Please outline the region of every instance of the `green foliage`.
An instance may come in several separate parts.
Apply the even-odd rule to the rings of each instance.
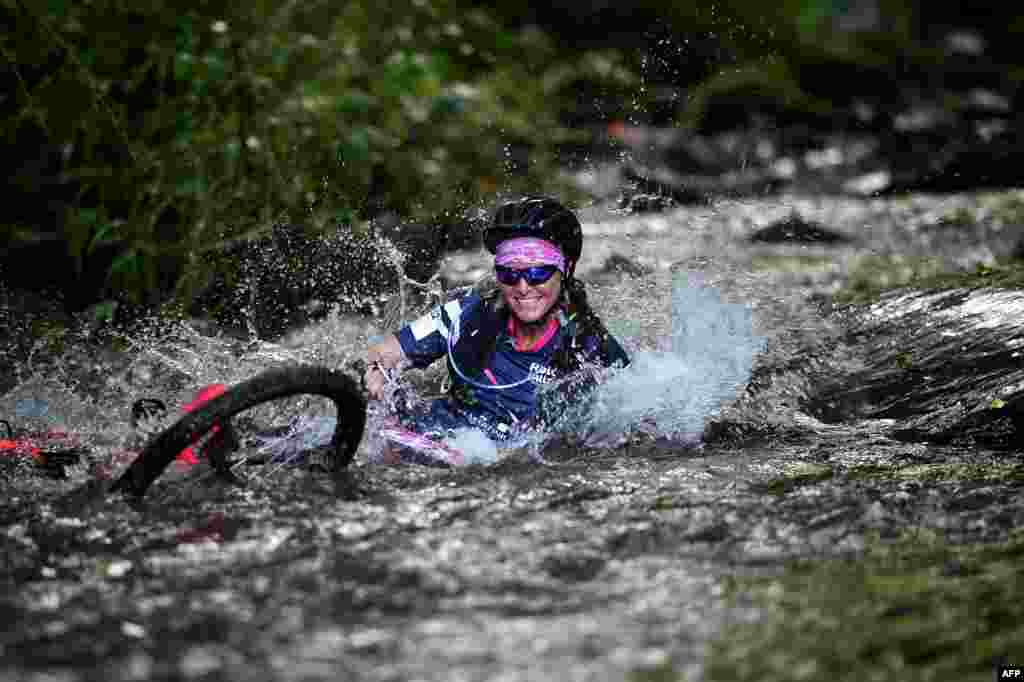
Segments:
[[[973,212],[965,209],[957,209],[942,218],[941,223],[971,226],[986,222],[1003,229],[1013,229],[1024,223],[1024,191],[1018,190],[1013,191],[984,193],[978,195],[980,207]]]
[[[117,301],[103,301],[90,308],[91,318],[91,322],[95,325],[100,325],[111,322],[114,320],[118,305]]]
[[[1016,652],[1022,636],[1024,570],[1020,561],[1024,548],[1024,539],[1019,534],[1002,544],[952,547],[925,529],[893,543],[872,542],[864,556],[854,560],[802,561],[789,565],[779,577],[732,580],[729,592],[751,598],[765,610],[761,622],[738,624],[727,628],[709,654],[706,677],[709,681],[856,680],[990,680],[996,659]]]
[[[834,474],[833,468],[828,466],[809,463],[789,465],[782,475],[773,478],[763,483],[757,484],[751,486],[754,491],[782,496],[798,488],[816,484],[833,478]]]
[[[853,479],[867,479],[910,480],[926,483],[944,481],[959,481],[976,483],[1018,481],[1024,480],[1024,465],[996,463],[987,465],[945,464],[931,464],[896,466],[872,465],[859,465],[844,472],[844,476]]]
[[[941,40],[952,30],[978,31],[993,42],[975,69],[1018,87],[1024,80],[1024,70],[1013,55],[1018,36],[1012,27],[1021,25],[1013,9],[991,13],[986,20],[946,11],[936,3],[879,0],[870,3],[845,0],[783,0],[771,4],[749,0],[722,0],[712,3],[666,3],[653,0],[633,3],[636,12],[644,12],[684,44],[689,36],[708,36],[720,46],[718,60],[698,82],[681,83],[687,97],[676,112],[676,124],[696,129],[717,124],[711,113],[718,98],[753,111],[752,104],[769,103],[790,116],[819,121],[825,126],[852,116],[851,100],[861,99],[889,108],[901,106],[901,99],[925,92],[933,94],[953,112],[972,108],[969,87],[975,87],[979,79],[969,79],[972,85],[957,92],[952,84],[959,67]],[[635,96],[639,99],[657,96],[656,87]],[[1013,16],[1009,29],[1000,19]],[[636,107],[643,110],[652,103],[640,101]],[[992,57],[1011,63],[998,64]]]
[[[0,1],[0,15],[17,29],[0,35],[9,98],[0,118],[8,149],[8,184],[25,193],[23,204],[63,206],[55,228],[38,216],[10,217],[4,236],[22,240],[57,231],[78,271],[105,246],[126,254],[109,270],[108,287],[148,300],[152,289],[190,291],[202,278],[203,253],[287,219],[325,230],[358,223],[381,209],[425,221],[449,221],[467,207],[490,203],[497,191],[556,190],[557,150],[590,141],[588,127],[569,128],[563,123],[589,93],[639,110],[653,105],[660,89],[640,80],[646,59],[659,46],[583,48],[527,23],[536,8],[525,2],[456,4],[451,0],[379,0],[233,3],[172,0],[135,5],[98,0]],[[650,18],[651,35],[700,36],[722,48],[695,66],[677,54],[676,87],[686,89],[676,111],[678,122],[699,128],[719,101],[776,102],[781,110],[803,112],[825,121],[847,108],[855,87],[921,89],[913,74],[941,73],[946,55],[920,35],[930,8],[924,4],[879,0],[867,22],[856,14],[866,6],[842,0],[785,0],[775,4],[738,0],[711,3],[634,2],[634,12]],[[529,166],[522,169],[508,149],[528,150]],[[1020,83],[1024,70],[1009,64],[1005,80]],[[967,106],[968,96],[948,93],[953,108]],[[1011,205],[1003,214],[1022,214]]]
[[[751,261],[751,267],[760,271],[770,271],[792,273],[826,272],[839,268],[836,257],[824,255],[781,254],[761,254],[753,257]]]
[[[683,682],[685,679],[682,674],[677,672],[670,661],[666,661],[656,665],[636,670],[630,671],[627,675],[626,682]]]
[[[914,287],[919,289],[988,288],[1024,289],[1024,263],[1018,260],[1006,260],[990,264],[980,263],[971,270],[959,270],[945,264],[939,259],[933,258],[890,256],[863,256],[856,259],[850,264],[846,284],[832,296],[838,303],[871,303],[886,291],[902,287]]]
[[[998,259],[989,263],[978,263],[971,268],[957,267],[938,258],[894,255],[864,255],[853,259],[847,264],[845,285],[833,295],[836,301],[842,303],[869,303],[875,301],[883,292],[897,288],[912,286],[919,289],[986,288],[1024,289],[1024,261],[1012,257]],[[1018,190],[1004,192],[979,193],[969,207],[957,207],[940,216],[936,222],[942,229],[972,231],[986,226],[1012,234],[1024,220],[1024,195]]]
[[[19,30],[4,34],[0,47],[12,66],[16,100],[1,123],[8,142],[34,135],[71,151],[61,176],[75,190],[62,223],[68,252],[80,266],[99,244],[122,244],[123,251],[110,268],[109,286],[141,298],[165,283],[167,258],[179,270],[200,268],[200,254],[285,219],[328,229],[384,208],[415,219],[443,219],[473,205],[491,201],[495,191],[547,187],[554,176],[553,146],[574,137],[559,121],[559,109],[575,77],[626,79],[613,54],[573,53],[534,30],[508,31],[483,10],[459,11],[452,2],[412,0],[282,3],[187,3],[174,0],[137,6],[94,0],[55,2],[4,2]],[[529,146],[531,167],[516,177],[507,175],[504,143]],[[45,177],[25,177],[25,186],[38,185]]]
[[[814,97],[803,90],[797,74],[792,71],[792,65],[779,58],[768,58],[742,64],[733,68],[720,70],[716,75],[692,89],[687,109],[681,117],[680,124],[692,128],[697,128],[706,115],[708,106],[714,98],[724,95],[737,95],[774,100],[782,107],[824,114],[831,112],[832,105],[826,100]]]

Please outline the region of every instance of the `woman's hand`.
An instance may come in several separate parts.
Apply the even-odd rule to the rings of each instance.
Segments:
[[[384,388],[387,383],[387,377],[384,370],[397,368],[404,356],[400,345],[396,336],[389,334],[379,343],[372,345],[367,349],[366,358],[366,370],[364,376],[364,382],[370,399],[380,400],[383,396]]]

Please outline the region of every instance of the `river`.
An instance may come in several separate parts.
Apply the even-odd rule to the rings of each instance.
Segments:
[[[985,197],[965,196],[882,200],[786,197],[627,215],[604,203],[582,210],[586,241],[580,268],[594,306],[635,358],[630,372],[611,377],[596,416],[541,452],[545,465],[516,452],[493,464],[452,469],[372,465],[372,429],[345,481],[302,467],[253,471],[242,488],[172,472],[157,482],[143,504],[90,493],[91,470],[77,466],[65,481],[42,477],[27,465],[6,462],[0,519],[2,610],[9,623],[0,641],[4,679],[21,680],[637,680],[990,679],[995,660],[1023,661],[1021,451],[1013,433],[986,441],[931,437],[968,424],[963,419],[1017,399],[1024,384],[1020,290],[959,292],[957,300],[899,291],[870,306],[833,305],[831,296],[881,258],[887,264],[873,275],[894,278],[924,255],[967,267],[1005,253],[1013,235],[988,217]],[[177,406],[209,382],[236,383],[271,367],[298,362],[344,367],[382,327],[381,320],[334,314],[271,343],[235,339],[199,325],[156,319],[152,331],[100,349],[77,337],[23,369],[0,408],[22,427],[69,429],[114,469],[147,437],[128,424],[128,405],[150,395]],[[797,215],[847,237],[841,242],[751,240],[752,235]],[[248,424],[281,423],[292,416],[330,414],[326,401],[301,397],[251,411]],[[941,217],[958,211],[981,214],[985,233],[964,243],[935,237]],[[471,282],[487,264],[480,252],[452,253],[442,267],[454,283]],[[994,359],[979,380],[966,360],[957,372],[940,373],[955,355]],[[930,403],[915,410],[914,398],[927,388]],[[413,385],[436,385],[441,376],[428,373]],[[703,445],[687,436],[706,428]]]

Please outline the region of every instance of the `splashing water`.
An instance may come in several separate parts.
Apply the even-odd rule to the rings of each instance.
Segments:
[[[337,418],[326,416],[302,415],[292,421],[285,432],[275,436],[257,436],[256,454],[271,461],[284,464],[301,461],[305,453],[313,449],[330,443],[336,428]]]
[[[632,364],[624,369],[588,368],[600,384],[585,408],[573,408],[544,433],[526,433],[513,447],[526,447],[534,461],[543,461],[539,452],[553,436],[566,436],[589,447],[619,447],[637,432],[690,445],[699,442],[704,426],[748,382],[755,357],[766,345],[753,331],[751,309],[746,305],[725,303],[717,289],[706,287],[698,273],[675,273],[670,279],[660,274],[589,288],[595,308],[632,357]],[[127,406],[138,397],[160,397],[169,405],[185,404],[199,387],[212,382],[235,384],[273,366],[298,362],[340,367],[361,354],[369,339],[393,326],[386,321],[333,314],[274,343],[251,339],[247,342],[201,333],[189,325],[170,323],[155,337],[127,339],[129,351],[99,385],[93,386],[91,398],[59,381],[60,372],[41,368],[0,399],[6,415],[12,413],[17,401],[23,412],[31,400],[45,398],[53,408],[45,421],[52,422],[65,409],[89,407],[84,419],[60,420],[96,445],[113,451],[141,445],[142,435],[127,427]],[[261,428],[287,424],[281,435],[259,439],[254,457],[275,462],[299,461],[303,452],[328,444],[336,423],[329,404],[299,398],[253,409],[249,415]],[[482,433],[471,429],[454,434],[445,444],[465,454],[465,463],[492,464],[508,454],[509,448],[499,448]],[[360,459],[379,462],[384,444],[374,431],[390,411],[386,405],[372,405]],[[180,415],[173,407],[160,429],[170,425]],[[403,377],[402,382],[416,402],[424,400]],[[42,378],[48,386],[56,381],[61,390],[42,390]],[[410,318],[424,311],[408,309]],[[427,371],[437,375],[438,366]]]
[[[682,272],[672,278],[671,325],[667,349],[633,349],[629,368],[608,370],[590,369],[604,376],[589,405],[571,410],[559,420],[555,430],[568,435],[576,435],[588,447],[618,447],[632,434],[638,432],[691,445],[699,443],[706,421],[714,416],[749,380],[755,357],[766,348],[765,339],[754,334],[752,310],[746,305],[723,302],[719,290],[705,286],[701,274]]]
[[[478,429],[467,428],[456,430],[453,436],[445,439],[445,444],[463,453],[465,457],[465,464],[492,464],[498,461],[501,455],[495,443]]]

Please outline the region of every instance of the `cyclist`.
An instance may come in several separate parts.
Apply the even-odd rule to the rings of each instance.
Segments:
[[[484,245],[495,257],[496,292],[489,295],[477,291],[443,304],[367,349],[365,382],[370,398],[381,399],[389,371],[405,363],[420,369],[445,356],[452,382],[450,392],[419,413],[398,415],[403,427],[434,438],[444,438],[458,428],[474,427],[500,443],[524,425],[549,422],[569,403],[574,403],[595,384],[582,369],[588,366],[628,366],[629,358],[589,305],[583,284],[573,276],[582,251],[582,230],[576,214],[551,197],[529,196],[499,206],[484,234]],[[539,392],[537,386],[557,381],[564,390]],[[562,382],[568,376],[582,377],[582,381]]]

